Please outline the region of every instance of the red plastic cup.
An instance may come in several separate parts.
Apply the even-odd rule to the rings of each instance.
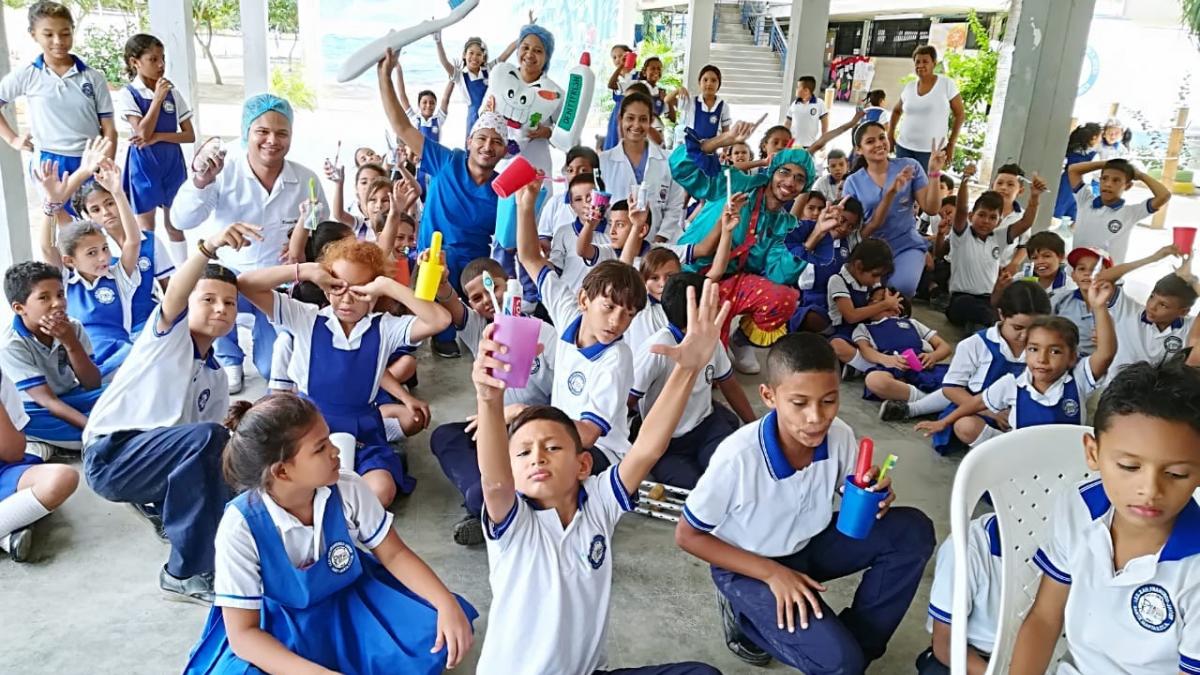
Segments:
[[[506,383],[509,388],[521,389],[527,385],[537,353],[542,321],[536,318],[510,315],[496,315],[495,320],[495,328],[492,338],[499,344],[506,346],[509,350],[504,354],[496,354],[495,358],[511,366],[510,370],[492,372],[496,378]]]
[[[1197,233],[1197,228],[1188,226],[1173,226],[1173,242],[1175,246],[1182,254],[1187,255],[1192,251]]]
[[[501,198],[507,198],[531,183],[538,178],[537,170],[523,157],[518,154],[508,165],[491,183],[494,192]]]
[[[631,51],[625,53],[624,60],[624,69],[631,70],[635,68],[637,60],[637,54]]]

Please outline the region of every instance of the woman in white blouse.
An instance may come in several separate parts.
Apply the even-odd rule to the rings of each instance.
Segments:
[[[923,44],[915,49],[913,55],[914,69],[917,79],[906,84],[893,110],[889,132],[889,140],[898,158],[913,158],[922,166],[927,166],[933,146],[945,140],[946,158],[952,159],[957,139],[965,117],[965,109],[954,79],[933,72],[937,62],[937,48]],[[947,123],[952,113],[954,121],[947,135]]]

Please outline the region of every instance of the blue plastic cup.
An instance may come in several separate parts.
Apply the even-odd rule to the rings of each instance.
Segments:
[[[841,502],[841,506],[836,525],[838,531],[847,536],[856,539],[864,539],[868,537],[878,514],[879,506],[888,495],[888,491],[872,492],[855,484],[852,476],[846,476],[844,492]]]

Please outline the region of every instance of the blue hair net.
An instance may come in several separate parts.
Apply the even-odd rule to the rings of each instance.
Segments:
[[[815,180],[815,167],[810,153],[802,149],[786,149],[775,153],[768,169],[768,175],[773,175],[778,168],[785,164],[794,164],[802,168],[806,175],[803,190],[808,192]]]
[[[542,42],[545,52],[545,61],[543,73],[548,72],[555,45],[555,41],[553,35],[547,29],[535,24],[527,24],[521,28],[519,35],[518,43],[522,41],[528,36],[532,35],[538,38]]]
[[[248,132],[253,122],[264,114],[273,111],[281,114],[288,120],[289,126],[293,121],[294,116],[292,107],[286,99],[270,94],[260,94],[249,98],[243,103],[242,124],[242,137],[244,141],[248,139]]]

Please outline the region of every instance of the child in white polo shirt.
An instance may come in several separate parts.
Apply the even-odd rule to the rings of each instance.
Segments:
[[[549,314],[560,337],[556,342],[554,359],[555,371],[551,402],[574,420],[585,447],[591,452],[597,472],[619,461],[629,449],[627,396],[633,381],[632,351],[622,338],[636,314],[644,309],[647,301],[644,281],[636,269],[618,261],[602,262],[587,273],[579,290],[569,288],[543,254],[537,242],[534,208],[540,186],[536,180],[517,194],[518,256],[528,275],[536,280],[542,303]]]
[[[1006,415],[1007,428],[1015,429],[1048,424],[1068,424],[1083,425],[1087,423],[1086,404],[1088,397],[1106,377],[1117,350],[1116,335],[1108,305],[1115,288],[1108,282],[1093,283],[1088,292],[1088,301],[1096,318],[1096,349],[1091,355],[1078,359],[1078,328],[1066,318],[1052,316],[1038,316],[1026,330],[1025,369],[1021,374],[1006,373],[970,401],[939,420],[919,423],[916,428],[932,435],[953,427],[955,437],[973,447],[1003,432],[972,416],[986,411],[993,415]]]
[[[88,66],[71,52],[75,26],[71,13],[63,4],[43,0],[33,4],[28,11],[30,34],[43,51],[30,65],[11,71],[0,82],[0,109],[24,95],[30,107],[26,114],[32,131],[18,135],[4,116],[0,114],[0,138],[17,151],[36,151],[32,166],[37,167],[46,161],[57,162],[59,172],[74,173],[80,166],[87,140],[102,134],[110,143],[106,152],[111,160],[116,148],[117,138],[113,115],[113,105],[104,74]]]
[[[1200,371],[1175,359],[1163,364],[1137,363],[1117,374],[1101,398],[1095,420],[1095,434],[1081,430],[1088,468],[1100,476],[1063,491],[1054,507],[1050,532],[1032,559],[1044,573],[1032,607],[1018,632],[1010,672],[1014,675],[1042,675],[1051,663],[1054,647],[1065,630],[1069,658],[1058,665],[1057,675],[1093,674],[1200,673],[1200,520],[1200,505],[1192,495],[1200,485]]]
[[[828,131],[828,115],[823,101],[815,95],[817,83],[813,76],[807,75],[798,79],[795,99],[789,108],[785,124],[790,129],[797,147],[807,147]]]
[[[607,214],[598,212],[592,205],[592,192],[597,189],[602,190],[603,184],[598,177],[589,172],[577,173],[568,185],[567,196],[571,208],[575,215],[574,221],[560,227],[554,232],[547,257],[549,263],[553,265],[562,281],[572,291],[577,292],[584,277],[588,272],[586,261],[577,254],[577,240],[584,228],[584,223],[589,220],[596,220],[593,230],[593,244],[605,244],[609,241],[607,231],[608,227]]]
[[[1025,227],[1020,235],[1014,236],[1001,255],[1001,265],[1015,272],[1027,259],[1025,245],[1029,238],[1029,230],[1036,218],[1041,195],[1047,187],[1040,177],[1035,173],[1032,179],[1026,179],[1024,170],[1017,164],[1009,163],[997,168],[990,188],[1003,197],[1003,206],[998,227],[1009,227],[1020,222],[1026,222],[1030,225]],[[1025,183],[1031,184],[1031,191],[1027,206],[1023,208],[1018,200],[1024,190]],[[964,181],[975,174],[975,165],[969,165],[963,170]]]
[[[673,486],[688,489],[693,488],[719,444],[743,422],[752,423],[756,418],[744,391],[733,375],[732,365],[724,349],[716,349],[692,390],[682,418],[675,430],[666,452],[653,469],[655,479]],[[669,324],[648,337],[646,341],[634,345],[634,380],[630,395],[631,408],[636,406],[644,420],[662,396],[671,371],[669,359],[657,353],[655,345],[673,346],[681,343],[686,335],[680,327],[686,325],[688,289],[703,290],[705,276],[692,272],[682,272],[669,279],[662,294],[662,305]],[[713,386],[720,389],[733,411],[713,401]]]
[[[1075,197],[1078,214],[1074,227],[1074,246],[1100,248],[1108,251],[1116,262],[1125,262],[1128,244],[1136,223],[1165,206],[1171,195],[1165,186],[1124,159],[1113,159],[1106,161],[1081,162],[1067,167],[1067,176]],[[1144,183],[1152,193],[1151,198],[1140,204],[1127,204],[1122,195],[1132,186],[1135,179]],[[1084,175],[1100,169],[1100,196],[1093,197],[1084,180]]]
[[[438,426],[430,437],[430,448],[445,475],[461,493],[466,515],[453,525],[452,540],[461,545],[477,545],[485,542],[480,517],[483,501],[475,439],[476,425],[472,417],[465,422],[451,422]],[[483,284],[483,274],[490,275],[494,283],[497,302],[503,307],[508,300],[506,289],[507,277],[500,263],[490,258],[478,258],[467,264],[460,277],[461,286],[466,296],[466,303],[453,290],[448,278],[444,278],[437,295],[438,302],[448,309],[459,338],[472,354],[477,354],[484,330],[495,318],[495,308]],[[538,341],[542,351],[534,357],[529,380],[525,387],[505,389],[505,420],[510,421],[529,405],[546,405],[550,403],[554,376],[554,360],[557,334],[550,324],[541,321]]]
[[[995,514],[988,514],[970,521],[967,534],[968,601],[967,632],[967,675],[983,675],[995,641],[1001,600],[1002,554],[998,521]],[[918,675],[950,675],[950,663],[953,580],[956,561],[952,541],[949,537],[938,547],[933,584],[931,588],[926,627],[932,634],[932,646],[919,655],[916,662]]]
[[[482,481],[492,600],[487,630],[477,672],[522,675],[595,674],[606,666],[607,630],[613,567],[612,536],[620,516],[634,508],[639,486],[666,449],[696,381],[717,345],[720,329],[729,312],[729,303],[720,308],[718,286],[708,281],[698,304],[689,301],[687,336],[678,346],[661,345],[654,351],[677,362],[663,393],[642,427],[638,439],[621,462],[592,477],[592,455],[586,451],[573,419],[553,406],[530,406],[505,429],[503,383],[492,374],[507,366],[495,357],[505,349],[493,340],[493,327],[485,329],[472,375],[477,392],[479,463]],[[689,663],[619,671],[660,675],[715,675],[719,671],[701,664]],[[532,207],[532,194],[523,203]]]
[[[29,422],[16,388],[6,374],[0,372],[0,546],[14,562],[25,562],[29,560],[33,537],[32,524],[60,506],[75,490],[78,484],[78,474],[74,468],[61,464],[44,464],[42,458],[26,452],[26,436],[23,431]]]
[[[1200,335],[1200,322],[1189,314],[1200,292],[1200,284],[1189,269],[1190,258],[1186,258],[1178,269],[1158,280],[1145,304],[1138,303],[1123,290],[1119,291],[1111,310],[1117,330],[1118,350],[1112,368],[1114,373],[1134,362],[1143,361],[1158,364],[1180,352],[1186,346],[1195,344]]]
[[[978,197],[968,215],[967,206],[969,182],[963,179],[960,183],[955,221],[950,238],[950,254],[953,260],[949,281],[950,301],[945,313],[948,320],[954,325],[972,328],[992,325],[997,318],[993,298],[1001,265],[1001,257],[1006,247],[1017,240],[1032,224],[1032,219],[1018,221],[1010,226],[999,226],[1005,199],[997,192],[988,190]]]
[[[721,443],[707,470],[688,497],[675,539],[683,549],[711,564],[725,625],[727,647],[746,662],[763,666],[773,657],[810,675],[864,672],[868,664],[881,656],[912,601],[935,544],[932,522],[921,511],[907,507],[889,509],[895,497],[886,476],[869,490],[889,492],[866,539],[851,539],[835,529],[834,499],[848,474],[855,473],[856,442],[852,429],[837,417],[839,397],[838,361],[831,347],[819,335],[793,332],[773,344],[767,359],[767,382],[759,387],[762,400],[772,411],[756,424],[744,426]],[[823,582],[866,570],[851,605],[836,615],[819,595]],[[879,472],[873,466],[863,478],[872,482]]]

